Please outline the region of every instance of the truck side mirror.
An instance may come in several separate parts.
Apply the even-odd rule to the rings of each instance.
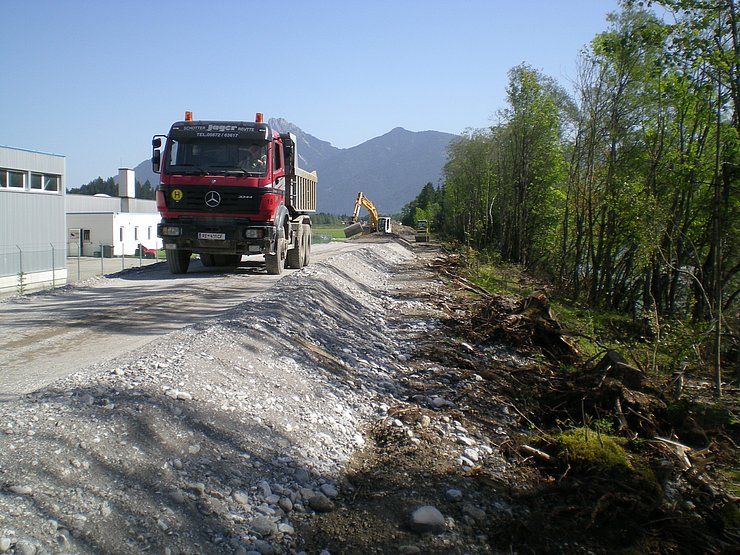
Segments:
[[[153,137],[152,142],[152,168],[155,173],[160,173],[161,167],[161,151],[163,144],[162,140],[163,136],[159,135]]]

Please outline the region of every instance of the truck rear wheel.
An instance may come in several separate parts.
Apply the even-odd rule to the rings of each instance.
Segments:
[[[176,249],[166,249],[166,259],[170,273],[175,274],[183,274],[187,272],[192,254],[191,251]]]
[[[242,256],[241,254],[235,254],[233,255],[223,255],[223,265],[226,266],[235,267],[239,266],[241,262]]]
[[[214,254],[204,253],[199,254],[199,255],[201,262],[204,267],[211,267],[216,265],[215,258]]]
[[[297,230],[293,248],[287,251],[286,262],[286,267],[294,269],[299,269],[302,267],[304,258],[304,234],[303,225],[299,224]]]
[[[241,260],[241,255],[237,254],[233,255],[223,254],[219,254],[217,255],[213,255],[213,259],[216,266],[221,266],[234,267],[238,266]]]
[[[303,263],[302,261],[303,266],[308,265],[310,261],[310,257],[312,242],[312,229],[310,225],[305,224],[302,226],[304,230],[304,242]]]

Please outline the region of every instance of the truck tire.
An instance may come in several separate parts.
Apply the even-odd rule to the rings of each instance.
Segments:
[[[265,260],[267,273],[270,275],[278,275],[282,274],[284,264],[279,252],[274,254],[265,254]]]
[[[216,265],[215,256],[215,255],[207,253],[201,253],[199,255],[201,262],[204,267],[212,267]]]
[[[223,265],[231,267],[237,267],[241,264],[242,254],[235,254],[233,255],[223,255]]]
[[[304,234],[303,225],[299,223],[297,230],[293,248],[287,251],[286,262],[286,268],[299,269],[303,266],[304,254]]]
[[[303,265],[304,266],[308,265],[310,261],[310,257],[312,242],[312,229],[310,225],[304,223],[303,227],[304,231],[304,240]]]
[[[176,249],[166,249],[166,259],[170,273],[175,274],[183,274],[187,272],[192,254],[191,251]]]
[[[241,260],[241,255],[237,254],[233,255],[223,254],[213,255],[214,264],[217,266],[235,267],[238,266]]]
[[[284,237],[284,228],[280,226],[277,233],[275,254],[265,254],[265,261],[267,273],[271,275],[279,275],[283,273],[284,263],[285,263],[283,255],[286,247],[286,241]]]

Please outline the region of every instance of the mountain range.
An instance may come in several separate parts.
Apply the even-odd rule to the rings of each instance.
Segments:
[[[447,147],[458,135],[434,131],[412,132],[398,127],[381,136],[374,138],[354,147],[343,149],[338,148],[305,132],[295,125],[281,118],[271,118],[268,123],[280,133],[290,132],[296,135],[300,168],[310,171],[316,170],[318,175],[317,211],[338,215],[352,213],[357,193],[361,191],[373,202],[382,216],[400,212],[402,208],[416,197],[424,186],[430,182],[436,187],[441,183],[443,167],[447,158]],[[159,176],[153,173],[150,160],[146,160],[134,168],[137,180],[143,183],[148,179],[154,187],[159,181]]]

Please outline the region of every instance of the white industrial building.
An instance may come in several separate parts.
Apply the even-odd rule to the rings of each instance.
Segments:
[[[67,280],[65,229],[65,183],[66,160],[64,156],[4,146],[0,146],[0,293],[22,292],[65,284]]]
[[[155,249],[162,248],[162,241],[157,236],[157,224],[161,221],[154,200],[135,199],[135,172],[125,167],[119,170],[119,197],[66,194],[66,160],[64,156],[4,146],[0,146],[0,294],[19,293],[65,285],[68,277],[67,257],[136,255],[140,246]]]
[[[132,169],[120,168],[118,181],[119,197],[103,195],[66,195],[67,237],[69,256],[109,256],[135,255],[140,245],[152,249],[162,248],[162,241],[157,236],[157,225],[160,220],[155,201],[134,198],[135,192],[135,173]]]

